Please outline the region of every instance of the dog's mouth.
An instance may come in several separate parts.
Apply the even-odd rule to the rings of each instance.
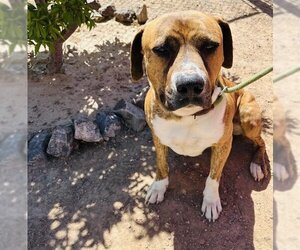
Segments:
[[[172,112],[176,114],[187,115],[191,115],[199,111],[211,108],[212,104],[217,98],[221,91],[221,87],[217,87],[207,93],[207,92],[195,97],[185,97],[183,98],[175,93],[172,93],[172,91],[161,92],[159,97],[161,102],[166,110]]]
[[[198,96],[188,97],[183,97],[174,93],[171,92],[173,91],[166,91],[166,92],[167,93],[161,92],[160,96],[160,100],[164,107],[169,111],[175,111],[182,108],[199,107],[200,110],[209,108],[211,105],[211,94],[209,93],[208,95],[202,94]]]

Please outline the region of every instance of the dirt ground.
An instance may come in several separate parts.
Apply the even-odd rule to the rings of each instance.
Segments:
[[[0,96],[0,168],[0,223],[0,249],[25,249],[27,242],[27,163],[24,151],[26,143],[27,102],[26,63],[26,52],[18,53],[25,56],[19,60],[19,65],[13,59],[15,65],[20,66],[20,61],[22,62],[23,70],[17,69],[10,72],[0,69],[0,83],[1,87]]]
[[[201,215],[200,209],[204,184],[209,171],[209,159],[210,151],[206,150],[202,156],[194,158],[184,157],[171,153],[169,159],[171,168],[170,175],[170,185],[164,202],[158,205],[145,206],[144,201],[145,192],[155,176],[155,158],[151,136],[148,127],[141,133],[135,133],[124,128],[118,137],[106,143],[98,144],[84,144],[67,159],[50,159],[45,166],[36,165],[28,167],[28,219],[28,249],[209,249],[272,249],[273,228],[272,215],[272,184],[271,177],[260,183],[254,182],[249,172],[252,148],[248,141],[240,137],[235,137],[232,151],[226,165],[221,181],[220,192],[223,208],[220,218],[214,223],[208,223]],[[88,114],[92,117],[100,110],[113,107],[119,99],[131,100],[148,83],[144,77],[139,83],[132,83],[130,79],[129,56],[130,42],[139,28],[138,24],[126,26],[112,20],[99,24],[91,32],[83,27],[78,29],[66,43],[65,58],[65,74],[47,75],[39,76],[29,73],[28,105],[29,133],[65,123],[79,112]],[[232,69],[224,70],[224,74],[238,82],[249,77],[272,64],[272,8],[269,1],[250,0],[240,1],[193,1],[189,0],[174,2],[170,0],[162,1],[146,1],[150,20],[163,13],[180,10],[194,9],[220,15],[230,22],[234,43],[234,63]],[[248,88],[256,97],[263,111],[265,126],[263,136],[265,140],[269,157],[272,162],[272,79],[270,74],[253,84]],[[125,7],[135,8],[141,1],[114,1],[117,10]],[[104,5],[107,1],[100,1]]]
[[[294,53],[295,50],[300,51],[300,42],[298,38],[300,35],[300,30],[298,25],[300,17],[300,3],[295,1],[284,1],[276,0],[275,3],[273,24],[274,38],[274,45],[273,49],[274,59],[274,76],[300,65],[300,53]],[[300,198],[299,194],[300,186],[300,170],[299,165],[296,171],[298,175],[294,178],[289,178],[285,183],[288,188],[282,189],[280,184],[274,182],[274,249],[299,249],[300,243],[299,234],[300,236],[300,218],[299,214],[300,208]],[[300,162],[300,128],[299,130],[300,104],[299,100],[300,90],[299,86],[300,78],[300,73],[298,72],[279,82],[274,84],[274,92],[281,102],[287,113],[288,120],[294,120],[296,128],[286,134],[291,145],[292,152],[298,166]],[[276,114],[276,110],[274,110],[274,117]],[[291,181],[291,179],[296,179],[296,181]]]

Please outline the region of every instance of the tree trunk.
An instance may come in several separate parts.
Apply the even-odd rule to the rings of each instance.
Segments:
[[[63,57],[63,43],[57,41],[54,46],[54,51],[50,53],[50,58],[49,63],[47,66],[48,70],[50,74],[55,73],[62,73]]]
[[[49,62],[47,66],[49,73],[62,73],[63,59],[63,43],[74,33],[78,26],[79,25],[73,24],[67,30],[63,30],[62,33],[62,37],[64,38],[59,38],[54,44],[54,52],[51,52]],[[93,1],[95,2],[88,5],[93,9],[100,9],[100,5],[97,1]],[[35,0],[35,3],[45,3],[49,0]]]
[[[55,73],[64,73],[62,72],[63,60],[63,43],[74,33],[78,26],[74,24],[75,25],[70,26],[68,30],[64,30],[62,33],[62,37],[64,38],[59,38],[54,44],[54,51],[50,53],[50,60],[48,65],[47,66],[48,70],[50,74]]]

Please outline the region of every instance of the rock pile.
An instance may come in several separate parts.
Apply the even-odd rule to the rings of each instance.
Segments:
[[[109,4],[101,7],[101,6],[97,1],[93,1],[90,5],[93,4],[93,12],[92,16],[94,20],[94,21],[98,23],[107,21],[112,19],[115,18],[115,21],[119,22],[123,24],[128,25],[132,24],[136,19],[139,25],[141,25],[146,23],[148,19],[147,8],[148,7],[144,4],[140,6],[135,10],[130,9],[126,9],[116,10],[116,8],[114,4]],[[96,7],[100,6],[98,9]]]
[[[140,132],[145,128],[146,122],[143,109],[134,104],[135,100],[131,103],[122,99],[116,105],[113,110],[99,111],[96,115],[95,121],[89,118],[81,115],[73,119],[72,123],[58,126],[51,131],[51,129],[43,130],[30,137],[28,144],[28,160],[29,164],[39,162],[45,162],[48,158],[48,156],[61,157],[68,157],[78,146],[80,141],[85,142],[100,143],[104,141],[108,141],[118,135],[124,125],[133,131]],[[139,95],[140,103],[143,103],[144,95]]]

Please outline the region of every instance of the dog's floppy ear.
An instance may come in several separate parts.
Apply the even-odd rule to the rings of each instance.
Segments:
[[[143,77],[143,63],[142,44],[142,38],[143,32],[144,30],[142,29],[136,34],[132,42],[131,47],[130,55],[131,57],[131,75],[133,80],[136,81]]]
[[[216,19],[220,26],[222,31],[223,37],[223,47],[224,61],[222,66],[226,68],[230,68],[232,67],[233,59],[233,45],[231,31],[228,23],[223,20],[222,18],[217,17]]]

